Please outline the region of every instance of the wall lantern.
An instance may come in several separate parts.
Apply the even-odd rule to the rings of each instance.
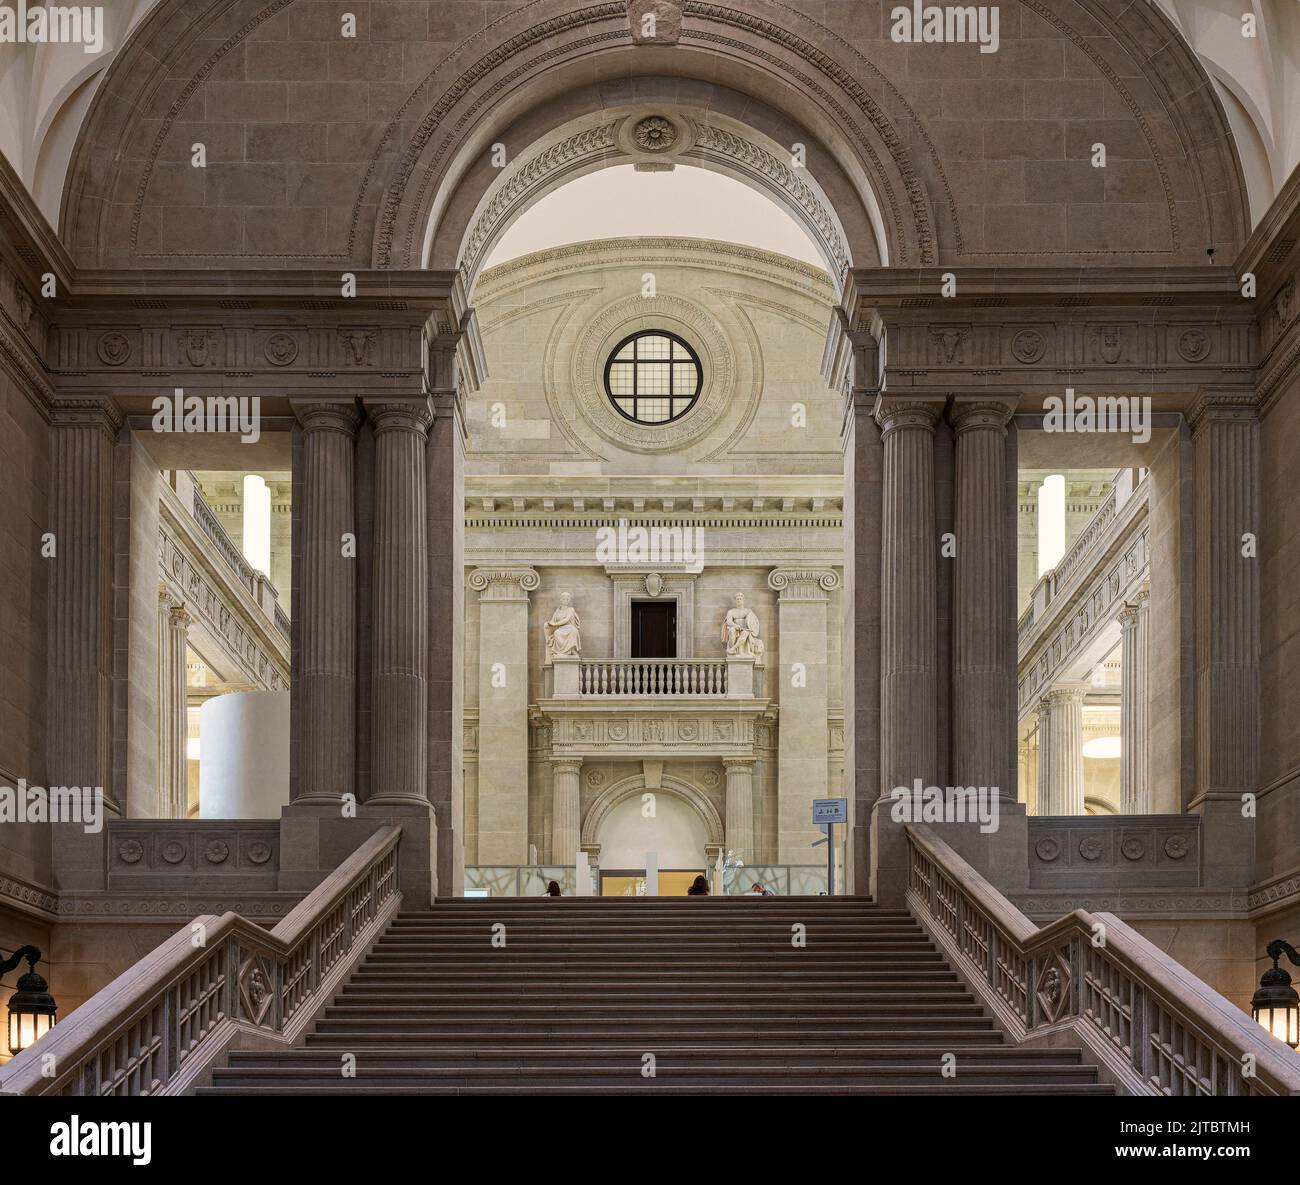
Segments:
[[[28,971],[18,979],[15,990],[8,1003],[8,1042],[10,1051],[16,1055],[31,1045],[48,1031],[56,1021],[57,1005],[49,993],[47,981],[35,971],[35,965],[42,957],[42,952],[34,946],[27,945],[17,949],[0,962],[0,976],[12,970],[24,959],[29,963]]]
[[[1284,952],[1294,965],[1300,966],[1300,954],[1288,943],[1282,940],[1272,940],[1266,948],[1267,955],[1273,960],[1273,966],[1265,971],[1252,1000],[1252,1015],[1270,1034],[1293,1048],[1300,1046],[1300,995],[1292,985],[1291,977],[1278,963]]]

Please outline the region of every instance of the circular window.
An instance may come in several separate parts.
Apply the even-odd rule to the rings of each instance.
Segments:
[[[698,357],[688,344],[676,335],[660,330],[646,330],[627,337],[612,351],[605,367],[605,388],[611,402],[624,418],[643,424],[665,424],[681,418],[694,406],[700,393],[702,373]]]

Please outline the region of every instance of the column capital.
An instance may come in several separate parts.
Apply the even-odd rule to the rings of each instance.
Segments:
[[[901,429],[914,429],[933,433],[943,411],[946,399],[939,396],[891,396],[882,394],[877,398],[874,413],[884,438]]]
[[[354,436],[361,419],[360,412],[353,401],[340,402],[336,401],[290,400],[290,405],[304,433],[331,431],[342,433],[350,438]]]
[[[553,772],[575,774],[580,772],[584,759],[580,757],[568,756],[552,756],[550,760]]]
[[[540,586],[540,577],[534,569],[526,567],[476,568],[469,576],[469,588],[479,592],[481,601],[528,601],[528,594]]]
[[[1140,610],[1138,605],[1125,603],[1116,615],[1116,620],[1124,630],[1135,628],[1139,619]]]
[[[1188,423],[1194,436],[1200,435],[1207,427],[1216,424],[1257,422],[1259,413],[1257,397],[1252,390],[1201,390],[1187,414]]]
[[[59,400],[50,406],[50,421],[54,427],[75,427],[97,429],[103,432],[110,440],[114,440],[125,421],[125,415],[113,399],[78,399],[74,400]]]
[[[433,409],[427,396],[416,399],[401,400],[365,399],[363,403],[367,417],[371,423],[376,436],[391,431],[407,432],[424,438],[433,422]]]
[[[186,604],[182,601],[169,606],[169,618],[172,626],[186,629],[195,620],[188,610]]]
[[[779,593],[781,601],[823,601],[827,599],[824,594],[840,587],[840,576],[835,570],[822,568],[775,568],[768,575],[768,586]]]
[[[1006,428],[1015,412],[1018,401],[1018,396],[957,395],[947,416],[957,437],[973,430],[991,430],[1005,436]]]
[[[1049,705],[1075,702],[1082,703],[1091,688],[1091,683],[1062,683],[1049,688],[1044,694],[1041,702]]]
[[[733,769],[743,772],[752,770],[758,760],[752,756],[724,756],[721,760],[725,771],[729,771]]]

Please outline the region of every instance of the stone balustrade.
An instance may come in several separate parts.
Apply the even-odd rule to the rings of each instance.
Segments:
[[[199,916],[66,1017],[50,1033],[0,1069],[0,1094],[116,1097],[191,1094],[229,1050],[249,1041],[261,1048],[292,1045],[300,1039],[396,913],[402,899],[398,886],[399,826],[378,830],[270,931],[237,913]]]
[[[1016,1043],[1072,1041],[1125,1094],[1170,1096],[1285,1095],[1300,1093],[1300,1056],[1264,1032],[1261,1026],[1114,915],[1077,910],[1040,929],[928,827],[910,824],[906,829],[909,855],[907,906]]]
[[[727,664],[724,660],[650,659],[615,659],[609,660],[581,661],[578,668],[578,692],[584,696],[723,696],[728,695]]]

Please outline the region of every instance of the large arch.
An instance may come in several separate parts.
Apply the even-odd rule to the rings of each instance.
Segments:
[[[827,24],[776,0],[727,5],[685,0],[679,37],[670,44],[636,45],[623,0],[577,6],[566,0],[534,0],[487,22],[458,8],[446,16],[445,43],[388,33],[394,40],[342,46],[330,12],[293,0],[211,0],[180,15],[162,8],[141,23],[97,92],[77,147],[64,196],[64,236],[84,266],[442,267],[496,176],[489,149],[500,142],[517,158],[573,120],[644,100],[649,79],[674,79],[684,107],[715,96],[721,111],[788,149],[796,132],[807,151],[807,168],[845,227],[855,264],[992,264],[1200,263],[1209,244],[1229,259],[1248,235],[1246,200],[1228,121],[1203,69],[1157,8],[1131,4],[1118,17],[1098,0],[1028,0],[1003,8],[1002,51],[945,73],[910,67],[909,48],[889,41],[887,24],[864,29],[850,5]],[[349,125],[333,147],[276,146],[296,120],[323,116]],[[1082,171],[1092,142],[1109,140],[1116,169],[1103,182]],[[976,147],[962,118],[974,105],[1006,118]],[[210,137],[216,170],[197,182],[187,164],[196,134]],[[350,112],[363,99],[382,116],[359,126]],[[253,159],[241,147],[255,128]],[[1025,169],[1032,167],[1034,194],[1026,193]]]

